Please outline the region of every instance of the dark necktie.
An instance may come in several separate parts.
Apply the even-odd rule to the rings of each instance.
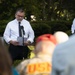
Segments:
[[[21,28],[20,24],[22,23],[20,21],[19,24],[19,36],[22,37]]]

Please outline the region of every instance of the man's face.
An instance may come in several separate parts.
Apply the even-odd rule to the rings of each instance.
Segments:
[[[20,12],[18,11],[15,15],[15,16],[18,21],[22,21],[25,15],[25,13],[24,12]]]

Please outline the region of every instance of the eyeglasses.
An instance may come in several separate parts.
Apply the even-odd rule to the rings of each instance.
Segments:
[[[18,15],[16,16],[23,18],[24,18],[24,16]]]

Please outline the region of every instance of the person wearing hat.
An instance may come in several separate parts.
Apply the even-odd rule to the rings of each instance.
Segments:
[[[71,33],[74,34],[75,32],[75,19],[74,17],[71,28]]]
[[[69,39],[69,38],[68,34],[62,31],[58,31],[54,33],[54,35],[56,39],[58,44],[65,42]]]
[[[51,75],[75,75],[75,35],[71,35],[67,41],[56,46],[56,48],[54,50],[52,58],[52,71]]]
[[[56,39],[52,34],[46,34],[39,36],[36,40],[35,48],[34,53],[35,53],[35,57],[31,58],[33,59],[28,59],[21,62],[16,68],[17,70],[20,74],[21,75],[38,75],[45,74],[50,75],[51,71],[52,63],[51,65],[52,60],[52,56],[54,49],[56,45],[57,44]]]

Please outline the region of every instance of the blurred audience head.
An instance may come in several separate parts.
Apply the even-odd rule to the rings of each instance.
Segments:
[[[58,31],[54,33],[54,35],[56,39],[58,44],[65,42],[69,39],[69,37],[65,32],[61,31]]]
[[[11,68],[12,62],[8,52],[6,49],[7,49],[4,44],[2,38],[0,38],[0,75],[12,75],[12,71]]]
[[[56,45],[57,44],[56,39],[52,34],[46,34],[39,36],[36,40],[35,51],[34,49],[35,54],[46,54],[49,55],[47,54],[52,55],[54,49]]]

